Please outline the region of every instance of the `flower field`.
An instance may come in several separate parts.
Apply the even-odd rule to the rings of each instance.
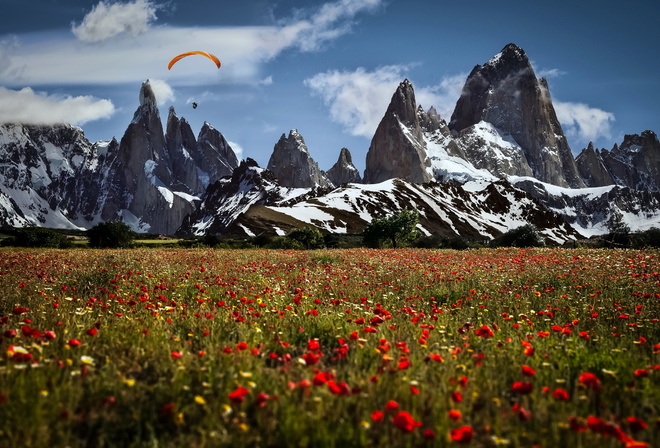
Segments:
[[[527,249],[455,251],[414,250],[232,251],[195,249],[73,250],[2,250],[0,256],[0,446],[49,447],[215,447],[219,446],[400,447],[659,447],[660,443],[660,261],[658,251]]]

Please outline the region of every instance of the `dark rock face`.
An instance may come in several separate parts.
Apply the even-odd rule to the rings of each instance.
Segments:
[[[615,182],[611,175],[607,166],[606,166],[600,151],[595,149],[591,142],[586,149],[584,149],[576,159],[576,163],[579,172],[587,187],[596,187],[615,184]]]
[[[578,173],[572,154],[555,113],[545,79],[537,79],[524,50],[510,43],[497,55],[485,64],[476,66],[469,75],[448,127],[458,135],[483,121],[491,124],[505,135],[510,135],[521,148],[526,162],[535,177],[539,180],[560,186],[577,188],[585,186]]]
[[[326,172],[328,178],[334,185],[338,186],[349,183],[361,183],[361,178],[359,172],[353,164],[351,154],[347,148],[342,148],[340,152],[339,159],[327,173]]]
[[[419,118],[412,84],[406,79],[399,86],[392,98],[389,106],[374,135],[367,154],[364,178],[364,183],[377,183],[394,178],[401,178],[416,183],[424,183],[430,181],[432,177],[429,171],[430,163],[426,151],[426,144]],[[425,122],[425,126],[440,126],[429,119]]]
[[[324,172],[319,169],[317,164],[310,155],[301,134],[295,129],[290,131],[288,138],[283,134],[277,143],[267,165],[267,169],[273,173],[277,178],[281,186],[292,188],[311,188],[317,186],[325,187],[331,184]]]
[[[281,199],[280,192],[280,187],[274,173],[260,168],[253,159],[248,158],[237,167],[230,178],[226,177],[210,185],[202,202],[195,212],[185,218],[177,234],[185,235],[198,234],[225,234],[238,218],[254,205],[271,204]]]

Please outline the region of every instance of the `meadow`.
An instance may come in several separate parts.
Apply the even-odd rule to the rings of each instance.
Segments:
[[[120,250],[56,250],[0,249],[0,446],[49,447],[382,447],[659,447],[660,440],[660,253],[655,250],[540,249],[423,250],[419,249],[377,250],[363,249],[298,251],[183,249],[146,249]]]

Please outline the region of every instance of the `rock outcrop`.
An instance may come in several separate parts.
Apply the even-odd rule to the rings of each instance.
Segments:
[[[347,148],[342,148],[338,160],[326,173],[329,180],[336,186],[338,186],[349,183],[361,183],[361,178],[359,172],[355,166],[353,165],[351,153]]]
[[[292,188],[312,188],[317,186],[324,187],[331,186],[331,183],[323,171],[319,169],[318,165],[310,155],[301,134],[295,129],[290,131],[288,138],[283,134],[277,143],[267,165],[267,169],[275,175],[281,186]]]
[[[377,183],[394,178],[401,178],[414,183],[424,183],[430,181],[432,177],[429,171],[430,163],[426,151],[426,144],[420,123],[412,84],[406,79],[399,86],[393,96],[386,112],[378,126],[367,153],[364,183]]]
[[[523,172],[514,174],[528,175],[530,170],[533,176],[541,181],[565,187],[577,188],[585,186],[579,175],[572,153],[556,115],[545,78],[537,79],[525,52],[514,44],[508,44],[503,50],[484,65],[477,65],[469,75],[450,121],[449,128],[456,134],[471,132],[471,128],[482,123],[488,123],[498,130],[504,140],[512,140],[523,150],[516,163],[520,165]]]

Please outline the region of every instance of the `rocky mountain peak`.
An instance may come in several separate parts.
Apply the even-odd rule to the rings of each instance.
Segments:
[[[140,104],[134,115],[133,122],[136,122],[142,119],[146,116],[148,117],[153,116],[159,120],[161,119],[157,105],[157,101],[149,80],[147,80],[142,84],[139,95],[139,102]]]
[[[397,88],[371,142],[367,155],[364,179],[365,183],[377,183],[394,178],[401,178],[416,183],[425,183],[432,179],[427,169],[430,165],[426,150],[426,144],[419,118],[413,86],[407,78]]]
[[[338,159],[331,169],[327,171],[327,176],[332,183],[337,186],[349,183],[361,183],[361,178],[359,172],[353,164],[350,151],[346,148],[342,148]]]
[[[520,148],[524,157],[523,166],[531,171],[532,175],[541,181],[565,187],[579,188],[584,186],[577,170],[573,156],[555,112],[546,81],[537,79],[525,52],[514,44],[509,44],[485,64],[476,66],[469,75],[450,121],[449,126],[453,133],[470,132],[472,128],[482,122],[488,123],[493,126],[503,139],[513,139]]]
[[[330,186],[331,184],[324,172],[319,169],[317,164],[310,155],[307,147],[302,136],[296,129],[290,131],[288,138],[284,133],[277,143],[267,165],[267,169],[275,174],[280,184],[285,187],[296,188],[311,188],[317,186]]]

